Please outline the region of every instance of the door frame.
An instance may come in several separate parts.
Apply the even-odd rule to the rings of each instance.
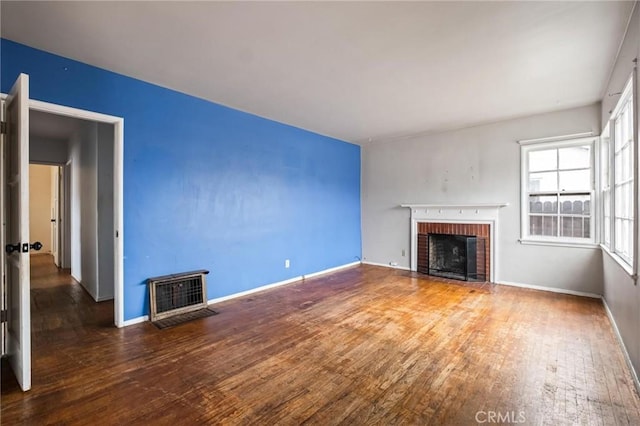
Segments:
[[[119,328],[124,327],[124,275],[123,266],[124,260],[123,239],[123,156],[124,134],[124,118],[66,106],[30,99],[29,104],[29,110],[37,111],[114,125],[114,227],[115,231],[114,236],[114,325]]]

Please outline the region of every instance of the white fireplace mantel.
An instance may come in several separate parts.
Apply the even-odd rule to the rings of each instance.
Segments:
[[[498,228],[499,210],[509,205],[508,203],[484,203],[480,204],[401,204],[400,207],[409,208],[411,212],[411,263],[410,267],[412,271],[417,271],[417,237],[418,223],[423,222],[489,224],[491,241],[490,248],[490,281],[495,283],[498,279],[497,274],[498,256]]]
[[[431,218],[435,219],[442,218],[458,219],[472,217],[476,218],[489,216],[491,218],[496,217],[498,209],[508,206],[509,203],[481,203],[476,204],[401,204],[399,207],[410,208],[412,217],[418,217],[427,219]]]

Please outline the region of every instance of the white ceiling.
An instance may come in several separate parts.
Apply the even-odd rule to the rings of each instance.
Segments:
[[[414,134],[438,131],[594,103],[601,98],[633,7],[633,2],[140,2],[14,2],[0,1],[2,37],[268,118],[352,142],[392,139]]]

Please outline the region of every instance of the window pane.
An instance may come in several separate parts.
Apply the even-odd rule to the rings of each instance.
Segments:
[[[558,220],[557,216],[546,216],[530,215],[530,235],[535,236],[557,236],[558,228]]]
[[[611,219],[610,215],[611,209],[611,194],[610,189],[602,192],[603,206],[603,242],[610,248],[611,236]]]
[[[571,217],[561,217],[561,229],[560,227],[561,236],[566,237],[572,237],[573,225],[573,218]]]
[[[620,152],[617,152],[614,157],[614,182],[620,182],[622,179],[622,158],[620,154]]]
[[[546,172],[542,173],[530,173],[529,178],[529,192],[544,191],[557,191],[557,178],[558,180],[557,172]]]
[[[547,236],[558,236],[558,218],[555,216],[542,216],[542,235]]]
[[[627,205],[626,204],[627,209],[626,211],[627,213],[627,217],[632,220],[634,216],[634,202],[633,189],[634,187],[633,182],[629,182],[626,184],[626,188],[627,192],[626,191]]]
[[[544,171],[553,170],[557,169],[557,150],[555,149],[548,150],[534,151],[529,152],[529,171]]]
[[[586,238],[590,238],[591,236],[591,232],[590,225],[591,221],[590,217],[584,217],[583,220],[583,237]]]
[[[622,136],[622,122],[621,117],[620,117],[615,120],[614,131],[614,147],[616,152],[620,150],[624,143]]]
[[[630,179],[634,178],[633,177],[633,144],[628,144],[625,148],[625,153],[624,151],[625,156],[622,161],[626,161],[627,163],[626,167],[628,171],[627,177]]]
[[[565,171],[559,171],[560,191],[583,190],[587,190],[591,189],[591,181],[590,170],[589,169],[585,170]]]
[[[529,213],[545,213],[550,214],[557,213],[557,196],[545,196],[531,195],[529,198]]]
[[[578,217],[574,217],[573,220],[573,237],[580,238],[584,238],[585,233],[583,227],[584,229],[584,218]]]
[[[587,216],[591,214],[590,209],[590,194],[566,195],[561,194],[559,200],[560,198],[560,213],[568,215],[585,215]]]
[[[530,215],[530,229],[529,231],[530,235],[535,235],[537,236],[542,235],[542,216],[536,216],[532,215],[531,217]]]
[[[582,146],[568,147],[559,149],[559,169],[589,168],[591,161],[591,145],[584,145]]]
[[[623,146],[627,144],[630,140],[629,123],[628,116],[629,118],[628,110],[626,107],[622,112],[621,119],[620,117],[621,123],[621,145]]]
[[[607,125],[601,136],[601,178],[602,188],[608,188],[610,184],[609,174],[610,160],[610,146],[609,125]]]
[[[628,182],[623,185],[623,205],[622,216],[623,216],[629,219],[633,219],[633,186],[632,182]]]
[[[621,168],[620,173],[620,180],[626,180],[630,178],[632,173],[630,161],[630,145],[626,145],[621,151],[619,155],[620,157]]]
[[[589,218],[579,217],[561,217],[561,229],[560,227],[561,236],[565,237],[576,238],[589,238],[590,233],[589,226]]]

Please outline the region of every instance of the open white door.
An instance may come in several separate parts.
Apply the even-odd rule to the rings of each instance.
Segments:
[[[29,76],[21,73],[6,100],[6,130],[4,163],[6,184],[4,217],[5,229],[5,247],[1,250],[6,261],[7,312],[7,352],[11,366],[23,391],[31,389],[30,282],[29,235]]]
[[[61,267],[60,262],[59,250],[60,246],[59,229],[59,199],[60,177],[60,167],[56,166],[50,168],[51,172],[51,217],[50,221],[51,229],[51,251],[54,259],[54,263],[57,267]]]

